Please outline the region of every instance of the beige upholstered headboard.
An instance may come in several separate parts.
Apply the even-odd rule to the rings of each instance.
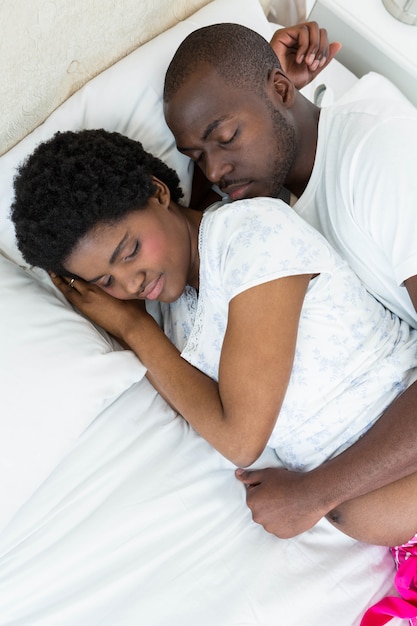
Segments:
[[[0,154],[4,153],[45,120],[51,112],[91,78],[101,72],[133,50],[210,2],[210,0],[87,0],[18,0],[14,2],[0,0],[0,19],[2,34],[0,45]],[[260,0],[266,13],[271,0]]]

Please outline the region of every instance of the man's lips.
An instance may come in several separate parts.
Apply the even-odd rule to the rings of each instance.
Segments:
[[[163,275],[161,274],[156,278],[146,285],[146,287],[140,292],[139,296],[146,299],[151,300],[156,300],[160,295],[162,291],[164,284]]]
[[[246,182],[244,183],[232,184],[221,187],[221,192],[228,194],[232,201],[243,199],[249,197],[248,192],[252,182]]]

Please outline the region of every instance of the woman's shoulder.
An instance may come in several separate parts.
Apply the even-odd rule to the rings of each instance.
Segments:
[[[205,218],[207,222],[214,222],[225,225],[233,224],[235,227],[240,224],[244,225],[248,223],[259,222],[279,222],[285,220],[294,221],[294,211],[283,201],[277,198],[265,197],[256,197],[254,198],[233,201],[225,200],[216,203],[210,206],[205,212]]]
[[[284,236],[289,237],[293,236],[317,240],[322,236],[304,220],[284,201],[276,198],[266,197],[257,197],[253,198],[234,201],[224,201],[211,206],[206,212],[204,218],[207,231],[216,232],[216,237],[221,236],[222,240],[232,235],[236,238],[239,234],[254,237],[266,238],[270,235],[276,236],[280,233]]]

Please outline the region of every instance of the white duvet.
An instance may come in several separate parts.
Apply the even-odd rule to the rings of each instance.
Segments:
[[[292,540],[280,540],[253,523],[245,502],[245,489],[234,477],[234,467],[193,432],[182,418],[175,416],[144,378],[121,396],[81,436],[74,448],[0,536],[0,622],[2,626],[293,626],[354,626],[367,605],[392,587],[393,561],[385,549],[355,542],[323,522],[310,531]]]

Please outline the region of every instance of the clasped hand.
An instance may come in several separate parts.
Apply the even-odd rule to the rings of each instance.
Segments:
[[[313,527],[328,511],[321,510],[317,498],[307,484],[308,474],[290,471],[279,468],[268,468],[266,469],[249,471],[240,469],[236,470],[236,477],[243,482],[247,489],[246,497],[247,505],[251,509],[253,520],[261,525],[270,533],[284,539],[293,537]]]

